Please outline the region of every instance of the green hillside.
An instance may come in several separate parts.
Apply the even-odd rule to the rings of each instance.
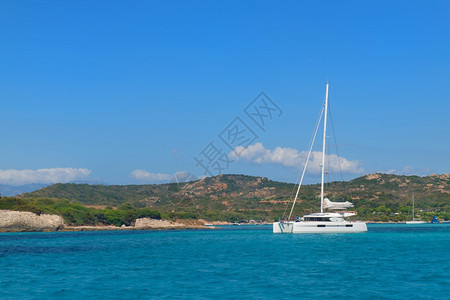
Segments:
[[[134,208],[131,204],[127,203],[122,204],[115,209],[108,207],[102,209],[98,209],[84,206],[64,199],[46,198],[28,198],[6,197],[0,197],[0,210],[28,211],[38,214],[53,214],[62,216],[68,225],[73,225],[77,226],[86,225],[113,225],[118,226],[125,225],[130,226],[136,219],[146,217],[156,219],[160,219],[161,215],[158,211],[147,208]]]
[[[295,184],[272,181],[266,178],[241,175],[219,175],[192,182],[179,184],[141,185],[116,185],[56,184],[19,196],[23,199],[32,198],[63,198],[85,205],[117,206],[127,202],[138,208],[146,208],[155,209],[166,214],[170,213],[182,217],[203,218],[213,220],[263,219],[269,220],[281,217],[292,200],[295,190]],[[450,174],[425,176],[427,177],[382,174],[369,174],[347,182],[333,182],[326,185],[327,197],[333,201],[347,200],[353,202],[359,219],[375,221],[403,221],[411,218],[411,195],[415,193],[416,217],[429,220],[433,214],[447,221],[450,217]],[[299,196],[300,201],[295,210],[297,216],[313,211],[317,211],[319,204],[318,196],[320,191],[320,184],[303,186]]]

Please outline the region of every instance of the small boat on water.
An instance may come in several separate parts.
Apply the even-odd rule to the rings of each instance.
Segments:
[[[437,216],[433,216],[432,221],[429,223],[434,224],[450,224],[450,221],[439,221],[437,218]]]
[[[429,223],[435,224],[439,224],[440,222],[435,215],[434,217],[433,215],[432,221]]]
[[[354,206],[349,202],[333,202],[324,197],[325,154],[328,104],[329,84],[327,81],[326,87],[325,102],[323,106],[319,121],[315,130],[301,178],[298,187],[290,212],[289,216],[286,220],[282,220],[273,223],[273,233],[355,233],[367,231],[367,225],[363,222],[354,222],[346,220],[346,218],[357,214],[354,212],[341,211]],[[323,140],[322,151],[321,174],[321,190],[320,197],[321,199],[320,212],[306,215],[299,219],[291,219],[294,207],[296,203],[306,170],[311,154],[315,138],[319,128],[323,114]],[[324,209],[335,210],[342,210],[339,212],[324,212]]]
[[[418,220],[414,218],[415,214],[414,216],[414,194],[413,192],[412,199],[412,220],[410,221],[406,221],[406,224],[411,225],[418,224],[422,224],[426,223],[426,222],[422,220]]]
[[[429,223],[436,224],[450,224],[450,221],[439,221],[437,218],[437,216],[433,216],[432,221]]]

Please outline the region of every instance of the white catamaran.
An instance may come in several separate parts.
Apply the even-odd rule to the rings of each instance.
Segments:
[[[349,211],[333,212],[324,212],[324,209],[335,210],[343,210],[354,206],[349,202],[333,202],[324,197],[324,187],[326,138],[328,102],[329,86],[327,82],[326,87],[325,103],[321,110],[324,116],[323,129],[323,143],[322,150],[321,173],[321,192],[320,196],[321,200],[320,213],[314,213],[303,216],[300,220],[291,220],[294,207],[296,203],[311,153],[316,135],[320,125],[320,118],[314,133],[313,137],[297,191],[287,220],[282,220],[273,223],[273,233],[348,233],[367,232],[367,227],[365,222],[352,222],[344,219],[357,214]]]
[[[415,224],[423,224],[426,222],[422,220],[418,220],[414,218],[414,194],[413,192],[412,199],[412,220],[410,221],[406,221],[406,224],[412,225]]]

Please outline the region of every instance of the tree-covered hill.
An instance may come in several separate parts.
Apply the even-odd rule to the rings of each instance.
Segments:
[[[266,178],[241,175],[221,175],[213,177],[208,177],[194,182],[153,185],[115,185],[55,184],[30,193],[22,194],[19,198],[64,198],[85,205],[95,205],[118,206],[127,202],[138,208],[146,207],[166,212],[186,214],[194,217],[216,219],[231,218],[264,219],[268,220],[282,216],[293,198],[296,186],[294,184],[272,181]],[[370,174],[345,182],[333,182],[326,185],[326,196],[335,201],[348,200],[353,202],[359,218],[375,221],[403,221],[411,217],[411,195],[415,193],[417,217],[428,219],[434,214],[444,219],[450,219],[450,174],[425,176],[426,177],[385,174]],[[295,210],[296,216],[319,209],[320,184],[302,186],[298,203]]]
[[[38,214],[52,214],[62,216],[67,224],[72,226],[91,225],[113,225],[117,226],[126,225],[131,225],[139,218],[147,218],[160,219],[161,215],[158,211],[147,208],[135,208],[129,203],[124,203],[115,209],[111,207],[106,207],[103,209],[88,207],[64,199],[44,198],[28,198],[6,197],[0,197],[0,210],[25,211],[32,212]]]

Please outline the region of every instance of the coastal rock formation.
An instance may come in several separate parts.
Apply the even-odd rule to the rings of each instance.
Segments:
[[[61,216],[44,214],[40,215],[30,212],[25,212],[5,210],[0,210],[0,232],[19,232],[42,231],[56,231],[64,228],[64,221]]]
[[[155,219],[147,218],[139,218],[141,219],[136,219],[134,228],[137,229],[190,229],[203,228],[205,227],[203,222],[198,220],[177,220],[176,222],[168,220]]]
[[[146,229],[146,228],[150,229],[165,228],[163,229],[172,228],[184,228],[185,226],[184,224],[167,220],[162,220],[147,218],[139,218],[141,219],[136,219],[135,224],[135,228],[138,229]]]

